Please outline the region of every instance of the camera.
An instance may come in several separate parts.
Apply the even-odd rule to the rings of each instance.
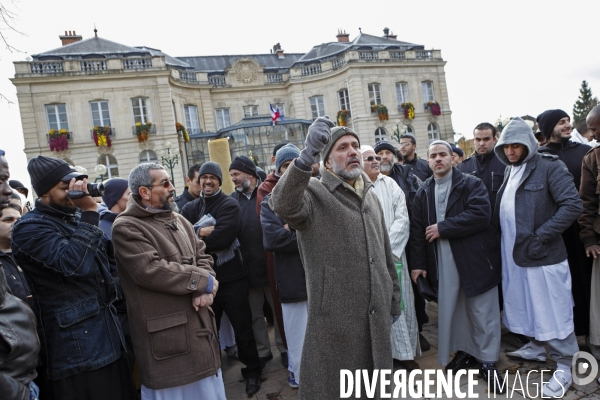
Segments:
[[[87,183],[87,189],[89,196],[94,197],[99,197],[103,196],[104,192],[104,183]],[[84,197],[88,195],[83,191],[68,191],[67,196],[72,199],[78,199]]]

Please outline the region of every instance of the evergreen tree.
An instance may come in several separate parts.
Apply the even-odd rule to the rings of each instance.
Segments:
[[[592,96],[592,92],[588,85],[588,83],[584,80],[581,85],[580,94],[577,100],[574,105],[573,112],[573,118],[572,123],[575,124],[582,118],[588,117],[586,116],[597,103],[598,105],[598,99]]]

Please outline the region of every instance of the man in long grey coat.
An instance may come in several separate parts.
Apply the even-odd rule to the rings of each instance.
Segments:
[[[302,357],[300,399],[331,399],[340,397],[340,370],[373,369],[392,369],[390,333],[391,323],[400,315],[400,290],[384,218],[379,201],[373,192],[370,180],[362,171],[359,138],[355,132],[345,127],[335,127],[327,118],[318,118],[309,129],[304,149],[275,187],[269,204],[273,211],[297,231],[299,247],[306,274],[308,294],[308,322]],[[321,181],[311,177],[311,165],[319,161],[320,156],[324,161]]]

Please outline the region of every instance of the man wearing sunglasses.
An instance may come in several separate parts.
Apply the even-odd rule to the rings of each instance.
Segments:
[[[434,174],[426,161],[418,158],[416,154],[416,140],[414,136],[410,134],[403,134],[400,139],[400,151],[404,158],[403,164],[409,167],[414,174],[422,181],[424,181]]]
[[[136,310],[129,315],[131,331],[142,383],[142,399],[153,399],[164,398],[179,400],[197,398],[224,400],[225,396],[220,364],[220,352],[214,315],[208,306],[212,304],[219,285],[215,277],[212,257],[205,253],[206,246],[195,233],[192,225],[179,214],[173,198],[174,188],[163,166],[153,163],[138,164],[129,175],[130,198],[125,211],[118,216],[113,224],[112,235],[119,275],[129,310]]]

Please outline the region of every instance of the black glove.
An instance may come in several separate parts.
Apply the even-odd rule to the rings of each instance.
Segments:
[[[310,166],[319,162],[320,160],[320,154],[329,142],[331,139],[330,129],[336,125],[326,116],[317,118],[308,129],[308,133],[305,142],[305,147],[301,152],[299,158],[305,165]]]

